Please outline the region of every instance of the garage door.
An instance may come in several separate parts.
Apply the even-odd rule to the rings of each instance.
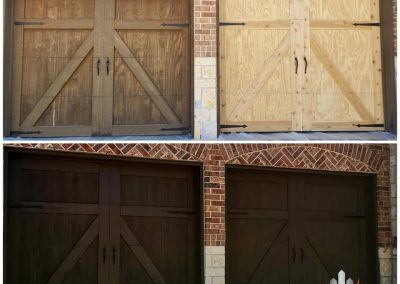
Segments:
[[[309,174],[230,169],[228,173],[227,206],[227,230],[226,269],[228,283],[280,283],[328,283],[341,269],[356,282],[359,278],[361,283],[376,283],[375,262],[375,242],[374,227],[372,182],[370,178],[355,176],[346,176],[315,174]]]
[[[200,253],[201,244],[199,186],[199,173],[193,167],[136,163],[115,164],[95,161],[20,155],[10,154],[8,166],[8,185],[6,275],[7,283],[193,283],[200,283],[201,260]]]
[[[190,38],[190,0],[169,1],[153,0],[149,1],[139,0],[72,0],[16,0],[14,6],[14,52],[12,93],[12,134],[23,136],[71,136],[188,133],[190,124],[191,55]]]
[[[221,83],[221,129],[226,132],[283,131],[338,131],[379,130],[384,128],[382,84],[379,1],[364,0],[354,1],[296,0],[292,1],[260,0],[220,0],[220,61]]]

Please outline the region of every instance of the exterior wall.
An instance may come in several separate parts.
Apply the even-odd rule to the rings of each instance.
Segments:
[[[391,196],[391,209],[392,229],[393,241],[392,262],[392,283],[395,284],[397,283],[397,145],[390,145],[390,174]]]
[[[217,0],[194,0],[194,20],[195,29],[194,33],[195,73],[195,80],[194,84],[195,88],[194,125],[194,135],[195,139],[213,139],[217,138],[217,124],[218,126],[217,115],[218,104],[217,95]]]
[[[388,145],[342,144],[15,144],[10,147],[38,148],[42,149],[68,151],[137,157],[187,161],[200,161],[204,163],[203,182],[205,225],[205,272],[207,283],[224,283],[224,268],[223,264],[225,240],[225,166],[231,164],[253,165],[282,168],[307,169],[330,171],[374,173],[377,175],[377,187],[378,241],[382,283],[391,283],[393,274],[392,263],[392,251],[394,240],[392,235],[391,198],[391,190],[393,183],[390,179],[390,149]]]
[[[393,0],[393,7],[394,13],[393,11],[394,23],[394,49],[396,56],[397,54],[397,1],[399,0]]]

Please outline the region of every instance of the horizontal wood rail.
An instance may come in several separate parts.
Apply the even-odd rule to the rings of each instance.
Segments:
[[[93,215],[97,215],[99,212],[99,206],[96,204],[82,204],[70,203],[36,202],[20,202],[14,203],[9,205],[8,210],[18,210],[22,212],[38,213],[45,214],[69,214],[86,215],[84,214]]]
[[[81,30],[86,29],[94,29],[94,19],[56,19],[58,20],[50,19],[15,19],[14,24],[19,26],[23,26],[25,30],[26,29],[77,29]]]
[[[247,21],[245,20],[225,19],[220,21],[224,23],[225,24],[221,26],[221,28],[226,29],[270,29],[268,28],[275,29],[289,29],[290,27],[290,21],[288,20],[263,21],[257,21],[251,20]],[[245,23],[245,25],[229,25],[229,23]]]
[[[183,21],[157,20],[115,20],[115,29],[120,30],[130,30],[128,29],[137,30],[175,30],[188,29],[191,23]]]

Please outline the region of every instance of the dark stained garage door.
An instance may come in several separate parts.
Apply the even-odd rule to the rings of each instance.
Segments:
[[[109,161],[33,154],[9,153],[7,172],[7,220],[6,283],[144,283],[201,283],[201,248],[199,171],[198,167],[154,163]]]
[[[227,204],[227,239],[226,258],[227,283],[264,283],[273,284],[296,283],[318,284],[327,283],[342,269],[356,283],[359,278],[361,283],[376,283],[376,249],[374,227],[374,179],[370,176],[365,176],[277,171],[254,169],[228,169]]]

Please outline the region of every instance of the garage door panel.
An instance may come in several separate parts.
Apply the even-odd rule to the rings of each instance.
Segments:
[[[129,283],[133,279],[139,283],[148,284],[153,284],[153,281],[144,268],[136,256],[130,249],[128,245],[122,237],[120,241],[121,246],[120,251],[121,251],[120,258],[120,283]]]
[[[311,59],[309,73],[310,83],[309,87],[312,94],[313,116],[314,121],[321,122],[356,122],[383,123],[383,113],[381,73],[380,61],[376,56],[379,52],[379,45],[374,44],[375,32],[371,29],[338,29],[334,30],[322,29],[320,30],[312,30],[311,53]]]
[[[98,188],[99,184],[98,175],[94,174],[78,173],[52,171],[30,170],[23,170],[22,175],[21,201],[52,202],[77,203],[89,203],[94,204],[98,203],[99,197],[99,193]]]
[[[377,1],[365,0],[346,1],[336,0],[325,1],[323,0],[310,0],[310,18],[313,20],[324,20],[341,21],[362,20],[366,21],[371,20],[371,10],[376,8],[373,6],[378,6]]]
[[[353,279],[355,282],[360,278],[361,282],[366,282],[365,267],[361,261],[366,257],[364,238],[361,237],[364,226],[362,221],[355,220],[339,221],[315,221],[309,220],[306,226],[306,248],[304,264],[304,275],[317,271],[316,277],[312,281],[310,276],[304,278],[311,281],[310,283],[323,283],[336,276],[337,272],[341,270],[346,271],[346,276]]]
[[[194,249],[191,246],[189,238],[189,221],[185,218],[167,218],[145,217],[123,217],[132,233],[135,235],[139,243],[143,248],[146,254],[165,281],[167,283],[188,283],[188,271],[184,269],[191,260],[189,260],[189,250]],[[145,257],[141,256],[138,260],[143,265],[148,262]],[[153,275],[152,279],[157,276]]]
[[[284,183],[266,183],[243,181],[244,182],[237,181],[231,184],[232,190],[230,194],[231,202],[231,206],[236,209],[252,209],[275,210],[288,210],[288,185]]]
[[[154,177],[132,176],[121,176],[121,204],[132,206],[163,207],[183,207],[194,206],[191,203],[187,181],[184,179],[158,178]]]
[[[264,261],[268,262],[272,258],[275,260],[282,260],[284,257],[274,253],[274,246],[278,244],[277,240],[282,239],[287,239],[287,231],[283,229],[287,227],[287,220],[264,220],[232,219],[228,219],[227,246],[227,270],[228,268],[227,280],[229,283],[263,283],[267,280],[272,281],[272,279],[282,279],[287,271],[287,263],[283,267],[279,266],[279,270],[275,271],[268,271],[264,267],[259,272],[259,267]],[[259,279],[259,277],[265,277],[266,279]],[[281,251],[285,251],[284,246]],[[257,282],[257,280],[262,280],[261,282]]]
[[[177,0],[179,1],[171,0],[162,1],[156,0],[152,0],[148,1],[144,0],[116,0],[116,15],[117,19],[124,19],[147,20],[157,20],[161,19],[168,20],[189,20],[189,1],[183,0]]]
[[[225,0],[221,1],[220,8],[223,21],[224,20],[242,20],[246,19],[248,20],[253,19],[262,21],[266,19],[273,20],[290,20],[291,1],[287,0],[282,1],[272,0],[263,1],[257,0]]]
[[[227,26],[220,29],[222,39],[221,44],[221,84],[223,120],[227,122],[235,122],[246,121],[250,122],[271,121],[292,121],[292,96],[294,92],[294,77],[289,75],[294,70],[290,58],[290,44],[288,30],[284,29],[262,29],[232,28]],[[276,110],[268,112],[272,107]],[[276,111],[277,107],[280,111]]]
[[[57,125],[61,126],[76,125],[81,125],[90,126],[92,122],[92,89],[93,79],[92,75],[93,61],[93,56],[91,51],[87,56],[73,74],[70,79],[60,91],[52,103],[47,108],[36,124],[39,126],[53,126]]]
[[[86,1],[78,0],[25,0],[25,14],[26,18],[55,18],[59,19],[66,18],[94,18],[94,8],[95,0],[84,0]]]
[[[9,216],[8,222],[14,222],[18,224],[13,230],[9,232],[8,238],[10,251],[14,250],[18,254],[8,258],[11,265],[18,267],[18,274],[10,274],[10,279],[15,280],[9,282],[16,283],[47,283],[53,274],[64,261],[72,249],[75,249],[76,244],[94,220],[96,216],[76,215],[46,214],[32,214],[20,213],[15,210]],[[96,270],[98,267],[92,267],[93,264],[84,259],[79,263],[88,271]],[[97,249],[96,249],[94,258],[97,258]],[[88,254],[93,258],[93,253]]]

